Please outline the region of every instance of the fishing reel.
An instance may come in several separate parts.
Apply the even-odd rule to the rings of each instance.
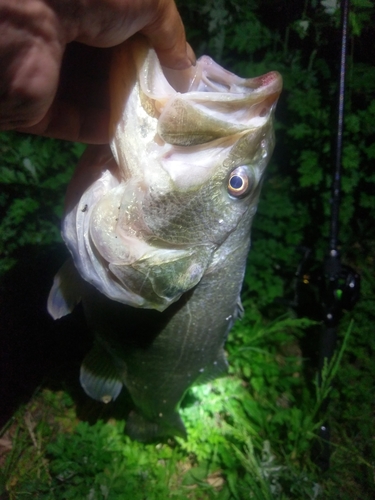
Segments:
[[[304,254],[296,271],[293,285],[294,295],[291,305],[300,315],[306,316],[318,321],[324,321],[328,327],[335,327],[339,321],[343,310],[352,310],[359,298],[360,292],[360,275],[351,267],[340,262],[338,250],[331,250],[323,264],[314,259],[312,249],[305,247],[298,248]]]

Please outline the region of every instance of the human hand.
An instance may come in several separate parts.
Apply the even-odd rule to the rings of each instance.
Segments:
[[[16,130],[63,139],[94,143],[108,143],[109,104],[108,81],[111,48],[121,43],[137,32],[144,34],[150,41],[163,65],[175,69],[186,69],[195,61],[194,53],[186,43],[183,25],[173,0],[64,0],[0,0],[0,130]]]

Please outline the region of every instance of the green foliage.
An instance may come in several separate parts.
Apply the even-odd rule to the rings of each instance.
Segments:
[[[84,146],[79,144],[71,144],[55,140],[12,133],[1,133],[0,138],[0,183],[1,187],[0,202],[0,256],[0,275],[13,266],[16,261],[16,251],[27,245],[45,245],[61,241],[59,226],[62,213],[63,198],[66,186],[71,176],[78,157],[82,154]]]
[[[169,494],[169,486],[171,471],[168,465],[177,460],[179,453],[168,447],[143,446],[135,445],[123,433],[123,422],[114,422],[104,425],[102,421],[98,421],[95,425],[91,426],[84,422],[80,422],[77,426],[74,433],[70,435],[60,434],[55,442],[48,446],[47,451],[51,459],[50,472],[54,479],[52,486],[53,498],[72,499],[86,498],[95,499],[99,498],[118,499],[129,497],[136,499],[148,498],[152,499],[167,498]]]
[[[334,466],[331,473],[331,488],[336,487],[338,497],[343,498],[361,498],[370,500],[373,496],[374,486],[374,478],[375,448],[373,444],[374,428],[374,391],[375,369],[374,359],[375,353],[375,337],[373,333],[373,327],[375,319],[374,306],[375,283],[373,269],[370,273],[368,264],[362,263],[363,274],[361,292],[362,296],[352,315],[354,321],[351,334],[346,344],[346,348],[341,362],[344,369],[338,370],[330,397],[332,403],[329,408],[329,418],[333,423],[333,438],[334,442],[333,455]],[[349,318],[345,317],[342,326],[343,332],[348,326]],[[345,474],[341,477],[340,468]]]

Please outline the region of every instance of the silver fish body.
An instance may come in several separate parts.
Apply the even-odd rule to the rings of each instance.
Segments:
[[[209,380],[225,373],[227,366],[223,348],[226,337],[241,308],[240,294],[250,243],[250,228],[256,210],[263,174],[274,146],[272,116],[281,88],[281,76],[275,72],[253,79],[242,79],[228,72],[204,55],[195,68],[183,72],[163,71],[154,52],[141,37],[136,37],[119,48],[113,63],[112,84],[112,136],[111,149],[105,146],[87,148],[68,189],[62,235],[71,253],[74,264],[68,262],[57,275],[49,297],[48,308],[54,318],[68,314],[81,299],[89,325],[95,333],[96,343],[83,362],[80,383],[91,397],[106,402],[116,398],[125,384],[137,409],[127,420],[127,432],[131,437],[143,441],[165,435],[186,435],[178,413],[178,406],[187,389],[193,384]]]

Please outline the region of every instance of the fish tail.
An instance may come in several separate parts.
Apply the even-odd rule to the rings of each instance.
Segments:
[[[164,437],[173,436],[178,436],[185,439],[187,438],[187,432],[179,414],[175,412],[164,417],[160,417],[160,421],[153,421],[147,419],[135,411],[132,411],[129,416],[126,423],[125,432],[131,439],[143,442],[150,442]]]

